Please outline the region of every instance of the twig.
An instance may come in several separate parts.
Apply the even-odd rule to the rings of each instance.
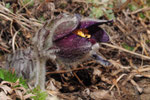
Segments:
[[[36,27],[41,27],[42,25],[43,24],[39,23],[39,21],[33,18],[32,19],[28,19],[23,16],[19,14],[15,14],[13,13],[8,9],[4,6],[0,4],[0,16],[1,16],[6,19],[11,21],[15,20],[19,25],[22,25],[20,26],[28,30],[29,28],[33,28],[34,29]]]
[[[133,72],[141,72],[150,71],[150,70],[149,66],[148,68],[139,68],[136,70],[131,71]]]
[[[114,12],[117,13],[124,9],[126,6],[127,8],[127,5],[132,1],[130,0],[126,0],[126,2],[125,2],[118,8],[114,8]]]
[[[143,92],[143,89],[139,87],[139,85],[132,79],[129,81],[136,87],[140,94],[141,93]]]
[[[113,48],[118,49],[125,52],[130,53],[137,56],[147,59],[149,59],[150,61],[150,57],[144,55],[131,51],[125,49],[121,47],[112,45],[107,43],[100,43],[102,44]]]
[[[12,39],[12,45],[13,53],[15,53],[15,39],[17,35],[20,30],[20,29],[17,31],[16,31]]]
[[[63,70],[50,72],[47,72],[46,75],[50,74],[54,74],[67,73],[80,70],[85,69],[87,69],[93,66],[88,66],[90,67],[77,68],[70,70]]]
[[[123,86],[137,74],[135,73],[130,73],[126,79],[125,79],[123,83],[122,81],[122,84]]]
[[[74,71],[73,73],[74,75],[82,86],[84,86],[85,89],[85,85],[84,84],[80,79]]]
[[[29,4],[33,2],[33,0],[30,1],[24,5],[23,6],[23,2],[24,1],[20,0],[20,4],[21,3],[23,7],[20,8],[17,12],[17,14],[21,12],[23,8],[24,10],[24,7],[26,11],[29,12],[27,8],[26,8]]]
[[[128,74],[122,74],[118,79],[117,77],[116,83],[123,77]],[[110,90],[110,91],[114,88],[115,84],[113,84],[109,90]]]
[[[134,14],[142,12],[149,11],[150,9],[150,7],[146,8],[148,7],[144,7],[144,8],[139,9],[128,14]]]
[[[0,46],[0,50],[1,49],[9,53],[11,52],[7,49]]]

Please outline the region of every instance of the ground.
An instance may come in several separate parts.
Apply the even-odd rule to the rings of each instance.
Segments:
[[[68,100],[76,100],[74,99],[83,100],[150,100],[150,35],[150,4],[149,0],[110,0],[109,2],[102,0],[42,0],[44,1],[38,0],[33,1],[31,0],[0,0],[0,60],[3,60],[3,56],[21,48],[26,48],[31,45],[31,40],[32,36],[47,20],[57,16],[61,13],[71,13],[69,14],[77,13],[85,17],[89,17],[103,19],[113,19],[114,23],[106,25],[101,25],[100,27],[104,28],[108,33],[110,37],[110,41],[107,43],[101,43],[99,51],[102,56],[113,64],[110,66],[103,66],[90,59],[80,64],[73,69],[69,70],[64,70],[56,71],[56,65],[51,60],[47,61],[47,71],[46,86],[49,93],[54,95],[61,99]],[[1,62],[0,66],[4,66]]]

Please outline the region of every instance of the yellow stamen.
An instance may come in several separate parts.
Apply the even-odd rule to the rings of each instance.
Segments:
[[[91,35],[89,34],[85,34],[86,38],[91,38]]]
[[[86,37],[84,33],[82,31],[78,30],[77,32],[77,36],[78,35],[85,38]]]
[[[92,35],[88,34],[88,31],[84,29],[82,30],[75,30],[74,33],[82,37],[86,38],[90,38],[91,36]]]

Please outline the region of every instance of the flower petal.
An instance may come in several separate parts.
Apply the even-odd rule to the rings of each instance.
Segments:
[[[60,60],[67,63],[71,63],[79,60],[82,58],[84,57],[82,56],[86,56],[90,50],[92,45],[87,39],[79,36],[75,34],[69,34],[69,35],[62,39],[60,39],[56,41],[55,40],[55,45],[60,48],[60,51],[56,54],[59,59]]]
[[[103,29],[101,30],[95,34],[101,34],[101,37],[98,41],[98,37],[97,40],[97,41],[102,42],[108,42],[109,41],[109,37],[107,33],[106,34],[106,30],[105,32]]]
[[[69,34],[74,30],[76,29],[79,24],[80,20],[80,16],[78,15],[73,15],[73,16],[65,14],[62,14],[60,18],[57,18],[54,22],[54,27],[52,27],[57,29],[54,31],[54,38],[53,39],[54,41],[63,37]]]
[[[112,23],[114,21],[112,20],[102,20],[89,18],[85,18],[81,19],[81,20],[79,28],[83,29],[81,28],[87,28],[93,25],[99,25],[108,23]]]
[[[97,26],[91,26],[93,27],[89,27],[88,30],[92,37],[90,38],[93,39],[97,42],[108,42],[109,41],[109,37],[107,33],[105,32],[107,31],[105,31],[101,28]]]

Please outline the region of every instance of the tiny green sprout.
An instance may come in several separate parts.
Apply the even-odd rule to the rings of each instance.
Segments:
[[[135,48],[128,45],[125,43],[124,44],[123,42],[122,47],[128,50],[133,51],[134,49]]]
[[[133,5],[134,4],[130,4],[128,5],[130,10],[133,11],[137,10],[137,6]]]
[[[105,12],[109,20],[110,19],[115,19],[115,16],[112,9],[108,9],[110,10],[106,10]],[[109,8],[113,8],[113,5],[109,4],[111,5],[108,5]]]
[[[3,81],[4,79],[4,75],[2,71],[0,69],[0,77]]]
[[[41,16],[37,19],[41,22],[44,22],[46,19],[45,20],[44,16]]]
[[[90,17],[93,18],[98,18],[104,15],[103,12],[100,7],[92,7]]]
[[[21,32],[20,31],[16,34],[21,35]]]
[[[150,40],[147,40],[144,42],[149,43],[150,43]]]
[[[144,13],[139,13],[139,15],[143,20],[145,17]]]
[[[41,90],[40,87],[38,87],[34,88],[31,92],[31,93],[37,96],[30,97],[33,98],[35,100],[46,100],[46,98],[48,95],[46,92]]]
[[[10,3],[6,3],[5,7],[9,9],[10,7]]]
[[[122,3],[124,3],[128,0],[121,0]]]
[[[28,5],[28,7],[32,7],[34,4],[34,0],[23,0],[23,5],[29,4]]]

